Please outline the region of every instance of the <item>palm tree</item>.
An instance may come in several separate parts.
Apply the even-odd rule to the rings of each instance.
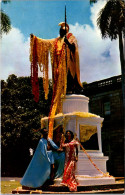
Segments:
[[[125,118],[125,61],[123,45],[123,35],[125,40],[125,1],[123,0],[108,0],[105,6],[100,10],[99,15],[97,19],[97,24],[101,31],[102,38],[107,38],[108,36],[111,40],[119,38],[119,42],[120,60],[121,64],[122,82],[122,86],[123,100],[124,118]],[[124,125],[125,123],[125,119],[124,120]]]
[[[90,4],[95,3],[98,1],[96,0],[90,0]]]
[[[10,31],[11,27],[11,23],[9,17],[2,11],[4,10],[0,10],[1,20],[1,30],[0,34],[2,35],[4,33],[8,33]],[[3,3],[7,3],[11,1],[8,0],[2,0]]]
[[[1,34],[6,33],[8,33],[10,31],[11,27],[11,23],[9,18],[1,9]]]

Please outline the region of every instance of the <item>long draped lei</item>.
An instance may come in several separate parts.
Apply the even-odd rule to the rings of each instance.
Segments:
[[[58,50],[57,44],[59,40],[59,37],[55,39],[45,40],[46,39],[41,39],[33,35],[30,42],[30,52],[31,72],[32,92],[34,96],[34,99],[37,103],[39,100],[39,93],[38,72],[38,65],[41,73],[42,73],[43,81],[43,87],[45,94],[45,99],[49,98],[48,97],[49,87],[49,80],[48,76],[49,66],[49,53],[50,53],[52,69],[53,91],[53,93],[51,105],[49,116],[49,132],[48,137],[52,139],[53,137],[53,131],[54,117],[56,113],[58,113],[62,112],[62,104],[61,100],[63,96],[64,98],[66,94],[67,80],[67,73],[69,69],[73,78],[77,76],[78,83],[81,85],[80,78],[79,62],[78,47],[77,42],[75,38],[72,34],[73,33],[68,33],[67,36],[68,41],[75,44],[75,53],[72,53],[68,47],[67,45],[67,48],[64,42],[60,50]]]

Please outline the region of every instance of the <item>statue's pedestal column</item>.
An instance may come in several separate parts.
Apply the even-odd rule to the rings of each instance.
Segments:
[[[75,112],[88,112],[88,108],[89,98],[83,95],[76,95],[72,94],[74,95],[66,95],[66,97],[63,101],[63,113],[65,114]]]

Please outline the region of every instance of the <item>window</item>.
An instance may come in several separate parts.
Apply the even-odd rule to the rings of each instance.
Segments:
[[[110,106],[110,102],[104,102],[104,116],[109,116],[111,113]]]

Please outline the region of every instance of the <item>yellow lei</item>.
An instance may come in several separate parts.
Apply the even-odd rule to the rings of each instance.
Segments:
[[[50,53],[52,69],[53,90],[53,94],[55,92],[54,98],[52,104],[51,112],[49,118],[50,118],[49,123],[49,133],[48,137],[52,139],[53,135],[53,127],[55,114],[58,113],[62,112],[62,106],[61,97],[66,95],[67,79],[67,73],[69,68],[71,74],[73,78],[74,78],[76,74],[79,84],[81,85],[80,79],[79,60],[78,49],[77,42],[74,36],[70,33],[68,40],[70,43],[74,43],[75,45],[75,53],[72,53],[68,47],[69,46],[65,46],[64,39],[63,37],[62,40],[59,36],[59,38],[47,40],[41,39],[33,35],[32,40],[31,38],[30,55],[30,60],[32,64],[33,56],[33,50],[34,40],[36,37],[37,62],[38,61],[39,68],[42,74],[43,78],[43,86],[45,94],[45,99],[49,98],[48,97],[48,86],[49,88],[48,74],[49,68],[48,70],[49,58],[49,51]],[[66,61],[66,52],[67,54],[67,64]],[[55,86],[54,88],[55,84],[56,82],[56,88]]]

